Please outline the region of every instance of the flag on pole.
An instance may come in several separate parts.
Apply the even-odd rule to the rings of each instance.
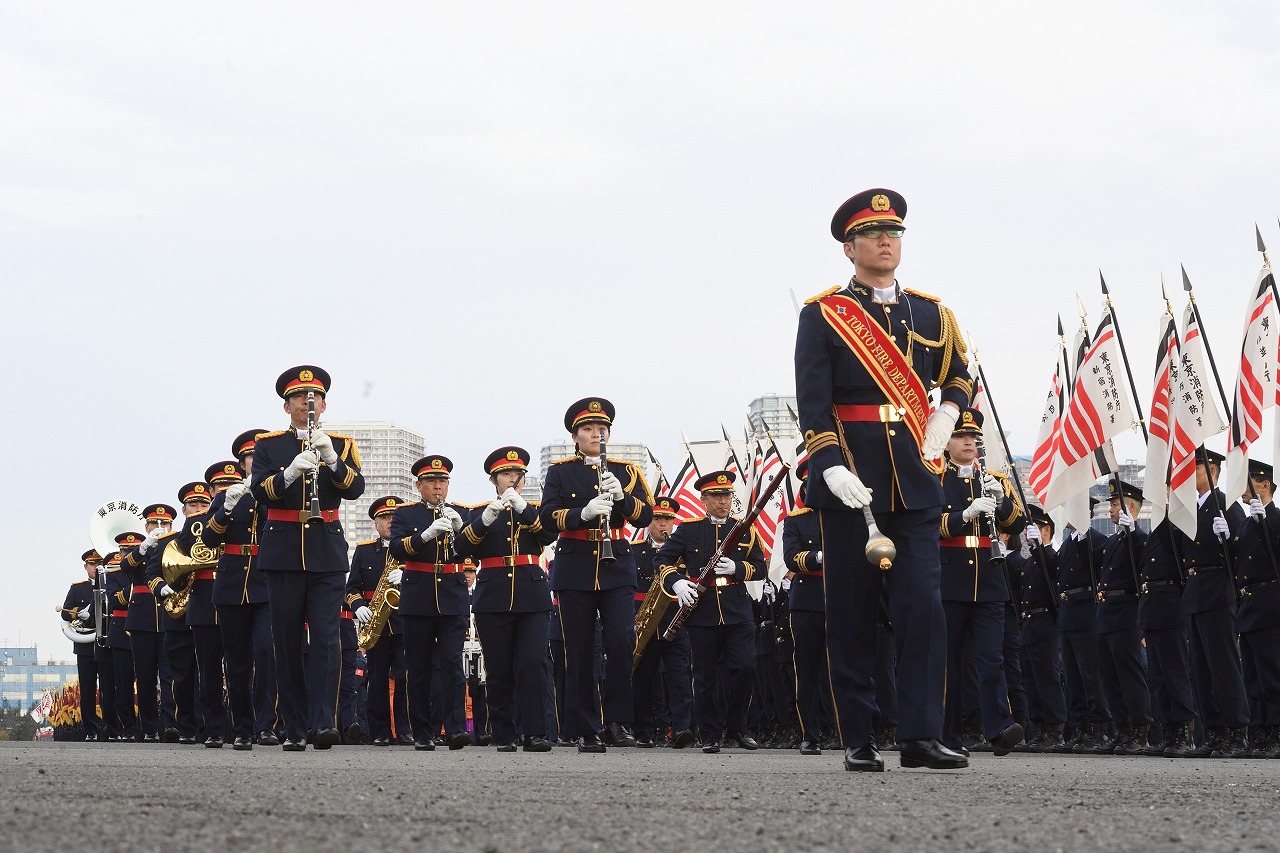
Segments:
[[[785,513],[780,489],[771,498],[755,522],[756,531],[760,538],[767,564],[772,554],[778,531]],[[771,440],[769,446],[762,454],[757,494],[753,496],[752,507],[757,497],[777,475],[782,474],[782,460],[775,444]],[[756,451],[760,450],[759,443]]]
[[[732,514],[741,517],[745,512],[743,504],[747,497],[750,488],[749,477],[751,473],[743,466],[723,425],[722,426],[722,433],[727,450],[726,455],[725,470],[731,472],[736,475],[733,493]]]
[[[971,368],[971,374],[978,377],[971,406],[989,420],[990,431],[985,431],[982,437],[987,469],[998,471],[1007,474],[1013,471],[1012,457],[1003,442],[999,431],[993,428],[994,420],[990,418],[992,407],[989,401],[984,379],[975,354]]]
[[[705,508],[700,499],[700,494],[696,489],[695,484],[700,475],[690,450],[686,459],[676,477],[670,494],[680,507],[675,519],[678,522],[705,515]]]
[[[1159,344],[1157,350],[1152,399],[1149,409],[1144,488],[1144,494],[1151,507],[1151,527],[1157,526],[1166,517],[1167,499],[1165,485],[1168,479],[1171,454],[1172,418],[1170,407],[1170,369],[1178,360],[1177,330],[1173,316],[1166,301],[1166,308],[1160,319]]]
[[[662,465],[650,449],[648,452],[651,462],[657,473],[653,493],[656,496],[664,495],[669,493],[671,486],[666,477]]]
[[[1185,400],[1190,406],[1189,412],[1194,416],[1205,437],[1212,437],[1226,431],[1229,426],[1218,410],[1213,395],[1206,390],[1209,374],[1206,368],[1205,342],[1192,304],[1188,302],[1183,315],[1183,333],[1181,337],[1182,365],[1182,378],[1190,384],[1188,389],[1193,399]]]
[[[798,416],[792,407],[788,403],[787,408],[797,432],[801,436],[797,443],[792,459],[792,466],[789,476],[788,481],[784,484],[787,492],[787,511],[792,512],[800,506],[798,499],[800,482],[798,471],[802,463],[808,459],[807,445],[799,428]]]
[[[1067,360],[1068,356],[1065,341],[1061,336],[1061,323],[1059,322],[1059,341],[1057,357],[1051,380],[1050,389],[1045,401],[1040,428],[1037,438],[1027,483],[1042,506],[1046,505],[1048,489],[1052,481],[1057,450],[1061,432],[1061,418],[1065,405],[1065,389],[1070,372]]]
[[[1274,303],[1272,273],[1264,267],[1251,293],[1246,318],[1225,463],[1218,484],[1230,501],[1244,492],[1246,486],[1249,448],[1261,436],[1263,412],[1276,404],[1276,331],[1277,309]]]

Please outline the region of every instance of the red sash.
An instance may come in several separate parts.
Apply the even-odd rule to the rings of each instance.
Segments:
[[[823,317],[866,368],[890,403],[904,411],[904,421],[916,439],[917,445],[922,447],[930,406],[927,390],[890,334],[869,318],[860,303],[855,299],[833,293],[819,300]],[[927,460],[923,462],[932,472],[941,473],[942,467],[938,460]]]

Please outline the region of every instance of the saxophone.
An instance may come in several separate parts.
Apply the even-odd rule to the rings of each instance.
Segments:
[[[390,618],[392,611],[397,610],[401,594],[399,588],[390,583],[389,578],[391,571],[403,568],[403,564],[392,557],[388,548],[385,567],[375,590],[374,595],[368,604],[373,616],[368,622],[357,626],[357,645],[367,652],[377,644]]]
[[[649,642],[656,634],[663,616],[672,599],[667,595],[657,574],[656,573],[640,609],[636,613],[635,621],[636,641],[633,657],[633,671],[637,668]]]

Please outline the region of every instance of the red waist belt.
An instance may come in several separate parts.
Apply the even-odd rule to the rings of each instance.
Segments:
[[[733,577],[723,576],[715,576],[713,580],[708,583],[707,587],[722,587],[736,584],[740,582]]]
[[[432,563],[409,561],[404,564],[404,570],[411,571],[429,573],[457,573],[463,571],[466,564],[458,563]]]
[[[794,574],[806,576],[816,576],[821,577],[823,574],[822,570],[815,571],[795,571]]]
[[[372,600],[376,594],[376,590],[365,590],[363,593],[363,597],[367,600]]]
[[[342,610],[340,614],[340,619],[354,619],[354,612],[347,610]]]
[[[500,557],[482,558],[479,562],[479,568],[482,569],[512,567],[522,565],[537,565],[539,562],[539,555],[518,555],[513,557],[509,556]]]
[[[128,610],[112,610],[111,613],[112,616],[118,618],[126,618],[128,614]]]
[[[148,586],[144,585],[134,585],[132,588],[132,592],[135,594],[152,594],[151,590]]]
[[[194,574],[194,580],[214,580],[216,577],[216,570],[197,570]]]
[[[267,509],[267,520],[295,523],[303,523],[301,510]],[[318,513],[312,513],[311,518],[318,517],[328,522],[338,521],[339,517],[339,509],[322,510]]]
[[[223,544],[223,555],[246,556],[253,556],[258,554],[258,545]]]
[[[941,547],[966,548],[980,548],[978,547],[990,548],[991,544],[990,538],[985,536],[959,536],[941,539],[939,543]]]
[[[563,531],[558,535],[562,538],[592,541],[600,541],[600,528],[590,528],[592,529],[574,530]],[[621,529],[616,530],[610,529],[608,538],[615,540],[621,540],[626,538]]]
[[[638,591],[634,593],[634,601],[644,601],[647,597],[647,590],[643,592]]]
[[[850,422],[898,422],[903,420],[903,410],[890,404],[869,405],[851,404],[834,406],[841,421]]]

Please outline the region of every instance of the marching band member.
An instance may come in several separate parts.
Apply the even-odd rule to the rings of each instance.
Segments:
[[[347,609],[353,611],[356,623],[361,627],[375,617],[369,605],[388,566],[391,522],[396,509],[404,503],[399,497],[387,496],[373,500],[368,511],[379,535],[377,539],[359,543],[354,551],[345,595]],[[403,629],[399,611],[393,609],[379,637],[365,650],[367,662],[367,714],[373,746],[391,746],[391,712],[390,683],[392,662],[398,653],[403,654]],[[399,591],[404,572],[402,568],[393,568],[387,574],[389,583]]]
[[[801,729],[800,754],[805,755],[820,755],[821,691],[827,688],[825,645],[825,615],[823,599],[823,557],[821,547],[821,533],[817,514],[804,505],[809,465],[806,459],[796,469],[800,482],[800,505],[784,519],[782,538],[786,571],[783,582],[789,582],[789,618],[794,647],[797,708]]]
[[[107,555],[107,593],[111,614],[108,641],[111,651],[111,668],[113,676],[113,695],[119,735],[117,739],[122,742],[141,741],[143,737],[139,730],[137,712],[135,708],[135,680],[134,659],[129,633],[126,628],[129,615],[133,579],[127,571],[123,570],[121,552],[117,551]],[[126,547],[134,548],[143,539],[138,533],[124,533],[117,537],[117,544],[121,540],[134,543]],[[142,702],[141,690],[137,701]]]
[[[73,643],[76,659],[78,682],[80,686],[80,709],[85,742],[94,742],[98,740],[98,733],[102,721],[98,717],[96,700],[99,671],[95,660],[96,642]],[[92,611],[94,586],[98,567],[102,566],[103,558],[93,549],[89,549],[81,557],[87,580],[80,580],[72,583],[60,611],[63,621],[70,622],[77,619],[84,625],[92,624],[93,615]]]
[[[121,567],[133,581],[125,626],[128,633],[132,657],[133,677],[137,685],[137,713],[143,742],[158,742],[160,721],[158,700],[155,685],[159,684],[161,658],[164,654],[165,627],[154,591],[155,587],[148,583],[147,565],[155,558],[156,563],[164,546],[158,543],[171,533],[176,512],[167,504],[153,504],[144,508],[145,537],[116,537],[121,550]]]

